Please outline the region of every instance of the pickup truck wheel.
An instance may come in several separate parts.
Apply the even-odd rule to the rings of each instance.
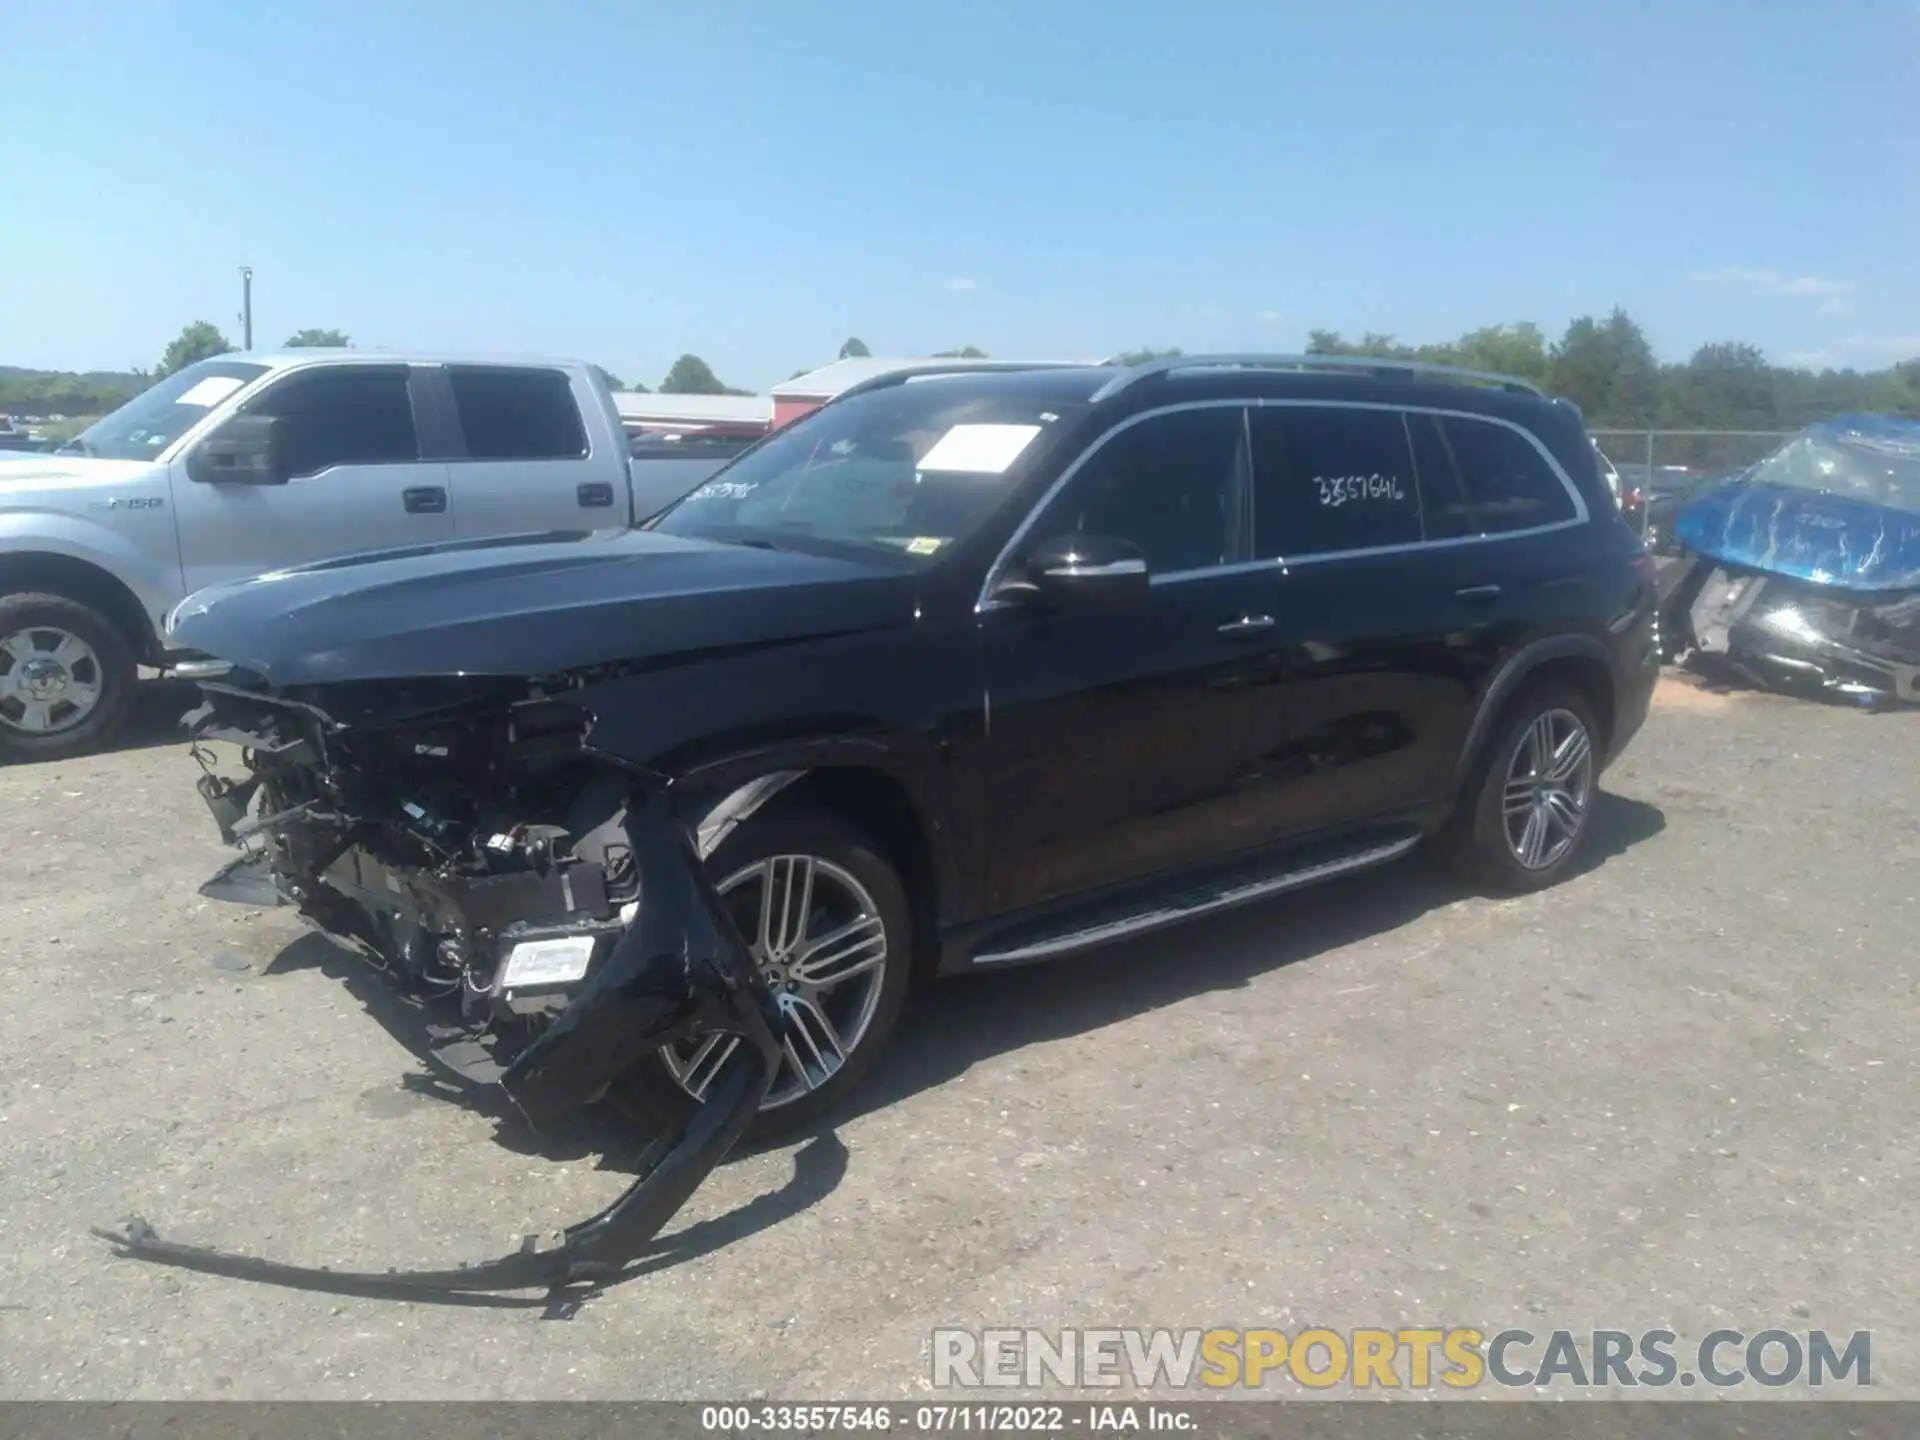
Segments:
[[[51,594],[18,594],[0,598],[0,756],[9,759],[54,759],[90,753],[115,737],[131,713],[137,677],[134,649],[115,624],[82,602]]]
[[[911,906],[896,870],[861,831],[830,814],[791,811],[748,822],[707,860],[709,873],[771,985],[787,1022],[786,1059],[746,1138],[754,1144],[790,1135],[814,1125],[861,1082],[895,1027],[907,992],[912,956]],[[710,1035],[663,1051],[616,1082],[609,1097],[624,1110],[654,1126],[676,1126],[686,1119],[740,1040],[733,1035]]]
[[[1466,879],[1511,895],[1542,890],[1560,881],[1574,863],[1585,835],[1597,786],[1598,765],[1595,750],[1601,733],[1588,702],[1579,692],[1564,684],[1546,684],[1530,690],[1509,708],[1500,731],[1477,766],[1455,818],[1439,838],[1440,857]]]

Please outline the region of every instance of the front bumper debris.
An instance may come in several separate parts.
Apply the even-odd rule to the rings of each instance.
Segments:
[[[1827,691],[1867,700],[1920,704],[1920,594],[1858,596],[1784,576],[1729,567],[1689,555],[1686,573],[1671,590],[1661,622],[1679,654],[1726,666],[1750,682],[1781,691]]]
[[[685,1126],[650,1145],[633,1184],[606,1209],[560,1232],[548,1245],[532,1234],[514,1254],[449,1269],[358,1271],[296,1265],[161,1238],[141,1217],[128,1220],[121,1229],[93,1229],[120,1256],[248,1280],[354,1293],[501,1292],[603,1284],[645,1254],[653,1239],[740,1139],[767,1093],[780,1066],[782,1021],[742,939],[720,903],[688,833],[660,798],[634,814],[625,827],[646,884],[635,919],[566,1010],[500,1074],[500,1086],[536,1131],[601,1096],[612,1081],[665,1046],[715,1031],[739,1034],[748,1042],[739,1046]]]

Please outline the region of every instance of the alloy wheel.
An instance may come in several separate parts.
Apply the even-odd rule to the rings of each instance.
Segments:
[[[1585,822],[1593,787],[1593,755],[1591,738],[1583,721],[1570,710],[1556,708],[1542,712],[1527,728],[1508,767],[1503,799],[1505,833],[1513,858],[1528,871],[1545,870],[1558,861],[1577,841]]]
[[[884,921],[874,897],[850,872],[818,855],[776,855],[754,862],[723,878],[716,887],[742,934],[751,938],[751,952],[785,1019],[784,1060],[761,1109],[777,1109],[825,1085],[840,1070],[867,1033],[880,1002],[890,944]],[[742,1040],[736,1034],[716,1033],[664,1049],[660,1056],[670,1076],[690,1095],[700,1100]]]
[[[97,708],[105,690],[103,666],[91,645],[72,632],[55,627],[34,626],[0,637],[0,725],[31,735],[49,735],[77,727]]]

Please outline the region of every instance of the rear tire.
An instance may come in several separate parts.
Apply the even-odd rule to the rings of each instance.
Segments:
[[[1577,861],[1588,830],[1598,780],[1600,731],[1589,702],[1572,686],[1550,682],[1530,688],[1508,706],[1495,737],[1475,766],[1454,816],[1436,839],[1437,857],[1463,880],[1505,894],[1532,893],[1559,883]]]
[[[27,593],[0,597],[0,758],[11,760],[55,760],[93,753],[113,741],[131,715],[137,681],[136,648],[114,622],[83,602],[50,593]]]
[[[706,868],[760,959],[778,970],[783,1012],[798,1008],[799,1038],[745,1139],[756,1144],[783,1138],[813,1127],[856,1089],[878,1058],[899,1019],[912,971],[914,926],[910,901],[897,871],[865,833],[837,816],[813,809],[790,809],[749,820],[708,859]],[[724,1057],[725,1038],[711,1037],[650,1057],[610,1086],[609,1100],[653,1129],[674,1129],[685,1123],[701,1102],[695,1096]],[[763,945],[758,918],[770,893],[779,914],[789,896],[806,893],[812,902],[804,921],[789,911],[790,944]],[[823,986],[808,983],[813,975],[839,975],[845,978]],[[832,1056],[836,1040],[844,1053]]]

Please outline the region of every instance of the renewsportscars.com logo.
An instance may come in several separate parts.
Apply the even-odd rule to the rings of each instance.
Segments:
[[[1271,1329],[940,1329],[932,1337],[932,1385],[936,1390],[1040,1386],[1247,1389],[1290,1383],[1317,1389],[1468,1389],[1490,1384],[1512,1388],[1599,1387],[1867,1386],[1871,1384],[1871,1332],[1855,1331],[1840,1341],[1822,1331],[1720,1329],[1689,1343],[1670,1330],[1529,1331],[1402,1327],[1339,1331],[1311,1327],[1291,1334]]]

